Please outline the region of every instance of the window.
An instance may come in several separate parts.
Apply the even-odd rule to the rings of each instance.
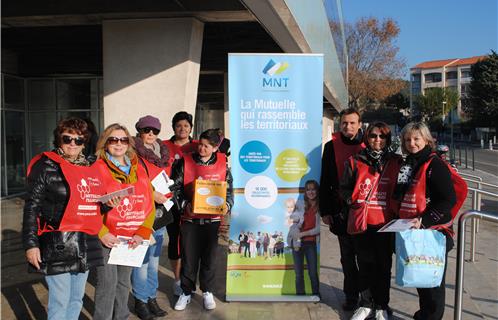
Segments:
[[[424,75],[425,77],[425,81],[426,83],[441,82],[442,78],[442,74],[440,73],[429,73]]]
[[[446,72],[446,79],[457,79],[457,71],[448,71],[450,72]]]
[[[470,70],[471,69],[462,69],[461,72],[461,78],[469,78],[471,77]]]

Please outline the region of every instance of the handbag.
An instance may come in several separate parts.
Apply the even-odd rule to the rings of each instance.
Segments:
[[[369,192],[365,200],[361,202],[357,202],[350,204],[347,222],[347,234],[354,235],[364,233],[367,229],[367,224],[368,204],[371,195],[374,194],[374,190],[376,190],[383,175],[386,170],[388,165],[385,166],[377,180],[376,178],[375,184]]]
[[[418,229],[411,229],[396,233],[396,239],[395,243],[396,251],[396,284],[403,287],[420,288],[432,288],[440,286],[443,276],[445,267],[446,247],[446,238],[444,234],[435,230],[426,229],[422,230]]]
[[[171,211],[167,211],[165,207],[161,204],[162,205],[156,205],[155,210],[156,208],[156,214],[153,226],[153,230],[157,230],[170,224],[174,221],[173,213]]]

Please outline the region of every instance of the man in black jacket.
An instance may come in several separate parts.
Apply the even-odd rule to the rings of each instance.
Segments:
[[[331,231],[338,236],[341,256],[341,260],[344,276],[343,290],[346,297],[346,301],[343,305],[343,310],[355,310],[358,300],[358,268],[356,262],[356,255],[351,237],[346,233],[347,217],[346,207],[344,202],[339,193],[339,184],[344,168],[344,162],[352,155],[357,153],[365,147],[363,143],[363,134],[361,128],[361,117],[358,111],[352,108],[348,108],[340,113],[340,132],[333,133],[332,140],[325,144],[323,153],[322,162],[320,184],[320,211],[323,222],[329,226]]]

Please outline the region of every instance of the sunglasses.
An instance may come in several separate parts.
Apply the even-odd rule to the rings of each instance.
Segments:
[[[376,134],[371,133],[367,136],[369,137],[367,138],[374,139],[378,137],[383,140],[385,140],[387,137],[387,135],[383,134],[378,135]]]
[[[63,144],[71,144],[72,140],[78,146],[80,146],[84,144],[85,143],[85,139],[81,137],[78,137],[74,138],[63,134],[62,139]]]
[[[117,138],[119,137],[109,137],[107,140],[107,144],[111,145],[115,145],[119,143],[120,142],[124,145],[128,145],[129,143],[129,138],[127,137]]]
[[[139,132],[142,134],[147,134],[151,132],[151,130],[154,135],[158,135],[160,131],[161,130],[155,129],[157,128],[145,127],[147,128],[143,128],[139,129]]]

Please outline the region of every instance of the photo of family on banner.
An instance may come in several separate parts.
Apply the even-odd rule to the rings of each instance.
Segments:
[[[233,157],[231,165],[234,182],[235,203],[232,213],[227,264],[227,278],[226,297],[228,301],[319,301],[320,217],[318,210],[318,183],[320,175],[322,135],[323,55],[309,54],[229,54],[229,95],[230,129]]]

